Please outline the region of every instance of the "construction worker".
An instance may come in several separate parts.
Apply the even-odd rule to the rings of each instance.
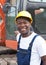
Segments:
[[[15,22],[17,26],[19,33],[18,33],[16,38],[18,43],[17,57],[17,59],[18,65],[40,65],[41,64],[41,60],[42,60],[42,64],[45,65],[46,65],[46,43],[44,39],[39,35],[33,31],[29,29],[32,29],[30,28],[33,21],[32,17],[30,13],[26,11],[21,11],[21,13],[20,11],[16,17]]]

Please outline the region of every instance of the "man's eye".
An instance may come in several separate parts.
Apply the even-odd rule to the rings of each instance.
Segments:
[[[16,24],[22,24],[20,22]]]

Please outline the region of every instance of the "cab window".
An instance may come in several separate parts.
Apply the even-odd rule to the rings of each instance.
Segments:
[[[42,34],[46,34],[46,9],[44,8],[40,8],[39,10],[35,10],[35,27],[36,31],[37,31]]]

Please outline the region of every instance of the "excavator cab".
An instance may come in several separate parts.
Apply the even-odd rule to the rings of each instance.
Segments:
[[[34,31],[39,34],[46,40],[46,1],[44,0],[37,0],[39,1],[35,0],[29,0],[27,1],[26,10],[28,11],[32,14],[33,20],[32,26]]]

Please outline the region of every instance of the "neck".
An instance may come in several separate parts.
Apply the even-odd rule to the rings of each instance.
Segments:
[[[30,32],[24,34],[20,34],[23,36],[21,37],[27,37],[31,34],[32,34],[31,30]]]

